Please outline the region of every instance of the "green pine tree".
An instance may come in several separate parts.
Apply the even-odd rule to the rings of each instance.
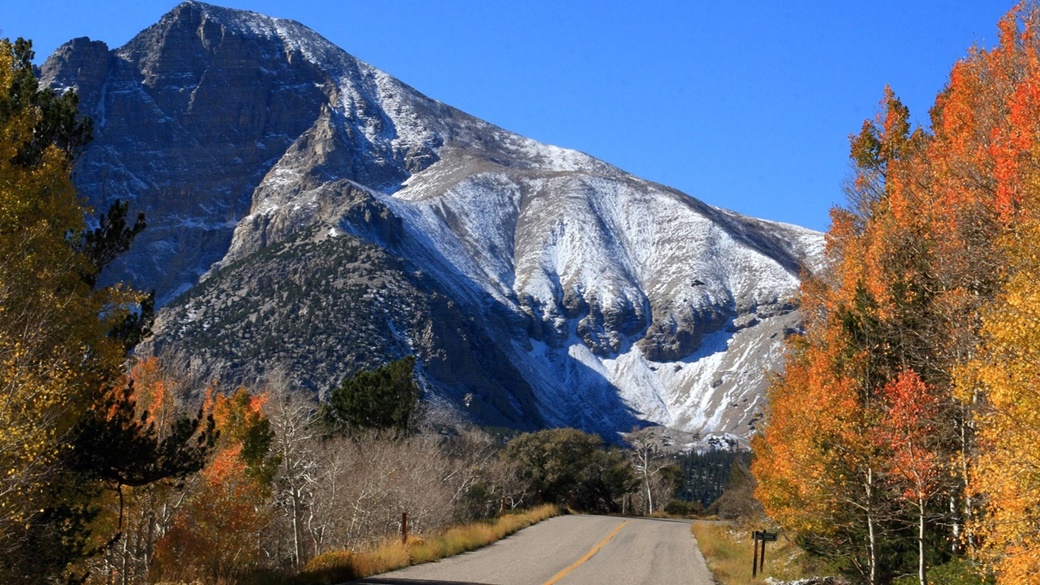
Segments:
[[[326,419],[334,429],[345,427],[351,432],[361,432],[375,430],[391,431],[397,434],[404,434],[414,429],[420,391],[414,379],[415,357],[408,356],[373,370],[359,372],[349,377],[331,392],[326,407]]]

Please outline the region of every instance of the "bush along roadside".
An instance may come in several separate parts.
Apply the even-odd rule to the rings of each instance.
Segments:
[[[524,512],[507,514],[486,522],[478,522],[452,527],[433,535],[409,537],[406,543],[399,539],[389,540],[365,550],[355,552],[345,551],[335,551],[322,554],[312,559],[290,583],[294,585],[329,585],[379,574],[456,555],[486,546],[532,525],[560,514],[560,509],[554,505],[543,505]]]

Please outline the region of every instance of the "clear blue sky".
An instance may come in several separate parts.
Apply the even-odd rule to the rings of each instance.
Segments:
[[[876,109],[885,84],[891,85],[919,124],[927,124],[929,107],[945,84],[951,66],[974,44],[990,48],[996,41],[996,21],[1013,6],[1012,0],[817,0],[813,1],[623,0],[227,0],[222,4],[300,21],[354,55],[431,96],[498,125],[543,142],[584,151],[642,177],[677,188],[708,203],[758,217],[826,230],[829,208],[845,201],[840,186],[848,174],[848,138]],[[39,63],[64,41],[83,35],[117,48],[171,9],[178,1],[3,0],[0,10],[0,36],[32,38]]]

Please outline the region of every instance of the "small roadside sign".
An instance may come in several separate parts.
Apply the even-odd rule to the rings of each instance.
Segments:
[[[777,540],[777,533],[773,532],[759,531],[753,531],[754,552],[753,567],[753,577],[757,576],[760,569],[764,571],[765,545],[766,542],[772,542]],[[759,545],[761,541],[761,553]]]

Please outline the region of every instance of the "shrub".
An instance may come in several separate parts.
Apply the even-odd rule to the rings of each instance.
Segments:
[[[299,581],[299,585],[330,585],[355,579],[359,577],[354,570],[352,555],[349,551],[330,551],[317,556],[310,560],[302,570]]]
[[[406,545],[395,539],[353,554],[347,551],[328,552],[314,558],[305,567],[293,585],[330,585],[383,573],[413,565],[432,561],[480,548],[543,520],[559,514],[559,510],[555,506],[545,505],[522,513],[505,515],[491,522],[479,522],[450,528],[437,535],[426,537],[411,537]]]

